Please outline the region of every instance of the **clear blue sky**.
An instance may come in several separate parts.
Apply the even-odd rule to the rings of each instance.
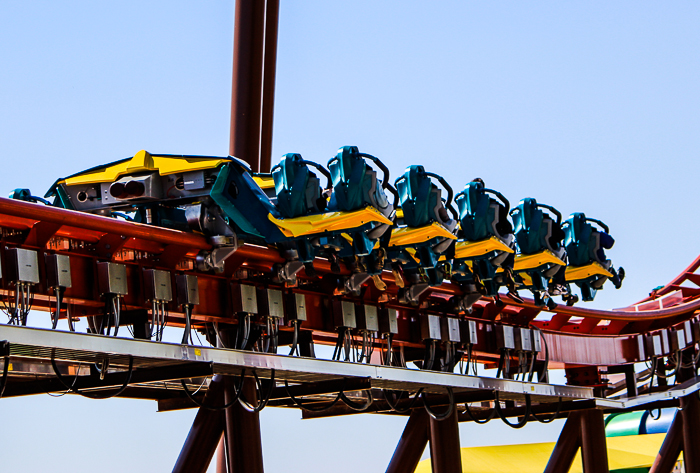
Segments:
[[[456,190],[478,175],[514,202],[529,195],[568,214],[578,210],[608,223],[618,243],[609,254],[629,275],[620,291],[607,287],[592,306],[606,308],[628,305],[675,276],[698,254],[700,222],[694,212],[699,161],[700,5],[693,2],[467,2],[365,1],[343,2],[281,0],[273,156],[293,151],[324,164],[339,146],[353,144],[381,158],[397,177],[408,164],[419,164],[446,177]],[[43,193],[56,178],[145,150],[153,152],[226,155],[228,150],[232,48],[233,2],[27,2],[0,0],[0,191],[5,194],[19,186]],[[0,401],[0,416],[11,433],[2,446],[3,470],[39,471],[58,460],[58,471],[168,471],[174,462],[196,411],[156,414],[154,402],[121,400],[100,401],[42,396]],[[297,411],[266,409],[261,417],[267,472],[383,472],[403,427],[403,419],[370,415],[301,422]],[[562,426],[530,426],[515,432],[495,421],[485,426],[462,425],[462,446],[553,440]]]

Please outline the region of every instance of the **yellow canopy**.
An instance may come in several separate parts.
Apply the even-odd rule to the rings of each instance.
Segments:
[[[540,473],[544,470],[554,447],[555,443],[545,443],[462,448],[462,457],[463,473]],[[610,472],[640,468],[650,468],[663,442],[665,433],[656,434],[610,437],[606,439],[608,450],[608,460]],[[583,473],[580,449],[569,473]],[[431,473],[430,459],[421,461],[415,473]]]

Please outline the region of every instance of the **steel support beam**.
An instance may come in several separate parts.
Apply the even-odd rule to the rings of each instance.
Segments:
[[[228,444],[228,461],[230,473],[264,473],[263,458],[259,413],[247,412],[239,402],[226,409],[226,440]],[[246,400],[253,406],[257,406],[257,398],[254,379],[246,378],[241,389]],[[227,404],[234,399],[235,379],[226,376],[224,392]]]
[[[680,411],[677,411],[673,421],[664,439],[664,441],[649,472],[650,473],[671,473],[673,470],[680,454],[683,448],[683,417]]]
[[[263,69],[263,56],[265,17],[265,0],[236,0],[235,7],[234,45],[232,84],[231,127],[229,154],[247,162],[254,171],[259,171]]]
[[[604,416],[603,411],[598,409],[592,409],[581,412],[581,448],[583,467],[584,473],[609,473],[606,442]]]
[[[269,172],[271,168],[274,103],[275,93],[276,67],[278,35],[279,0],[266,0],[265,25],[264,56],[262,103],[261,140],[260,149],[260,161],[259,168],[260,172]]]
[[[420,408],[412,411],[410,415],[404,430],[387,469],[385,473],[410,473],[414,472],[424,451],[429,439],[429,416],[425,410]]]
[[[456,409],[454,409],[451,415],[446,419],[439,421],[431,417],[429,422],[430,428],[430,441],[431,461],[433,473],[453,473],[462,471],[460,440],[459,439],[459,427]]]
[[[205,473],[208,468],[224,430],[225,421],[223,412],[200,408],[194,420],[193,424],[173,469],[173,473]],[[220,406],[224,400],[223,383],[222,376],[216,375],[213,379],[204,398],[206,405]]]
[[[681,398],[681,413],[683,421],[682,425],[683,435],[683,445],[684,463],[685,471],[689,473],[700,473],[700,400],[697,393],[694,393]]]
[[[577,452],[581,444],[581,412],[571,412],[561,432],[545,469],[543,473],[567,473],[570,469]]]
[[[222,436],[217,449],[217,460],[216,473],[228,473],[227,463],[226,458],[226,453],[225,436]]]

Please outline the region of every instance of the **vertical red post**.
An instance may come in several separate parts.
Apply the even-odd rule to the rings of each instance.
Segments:
[[[259,172],[269,172],[271,168],[274,103],[275,93],[276,69],[278,34],[279,4],[279,0],[267,0],[266,4],[265,25],[264,59],[263,78],[262,107],[262,116]]]
[[[229,154],[247,162],[255,172],[259,170],[263,68],[263,54],[266,2],[262,0],[236,0],[235,6],[234,46],[233,65],[230,145]]]
[[[385,473],[410,473],[414,472],[418,464],[428,442],[429,436],[429,416],[424,409],[415,409],[410,415],[405,428],[387,469]]]
[[[264,473],[262,446],[259,413],[253,413],[246,411],[238,402],[226,409],[226,434],[229,454],[228,461],[230,473]],[[254,380],[249,378],[244,381],[242,388],[245,399],[253,406],[257,406],[257,397]],[[234,387],[232,383],[237,382],[231,377],[225,377],[225,397],[227,404],[231,402],[233,398]]]
[[[461,451],[459,436],[459,429],[457,413],[455,409],[449,418],[439,421],[431,417],[430,420],[430,445],[432,469],[433,473],[449,473],[462,472]]]
[[[682,426],[683,436],[683,455],[685,471],[689,473],[693,473],[700,472],[700,399],[698,399],[698,393],[693,393],[680,399],[681,408],[680,412],[683,420]]]
[[[602,410],[598,409],[591,409],[582,412],[581,419],[581,450],[584,473],[609,473],[605,432],[604,414]]]

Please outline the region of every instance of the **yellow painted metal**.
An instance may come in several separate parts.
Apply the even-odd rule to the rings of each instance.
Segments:
[[[108,182],[114,182],[124,175],[141,172],[149,172],[158,171],[160,175],[167,175],[182,172],[187,172],[208,169],[213,169],[230,160],[220,158],[189,156],[164,156],[152,155],[142,149],[129,160],[90,170],[68,178],[63,181],[66,185],[89,184]]]
[[[370,206],[363,209],[351,212],[329,212],[320,214],[284,219],[278,219],[268,213],[269,220],[279,227],[283,234],[288,237],[296,237],[334,231],[339,231],[356,228],[372,222],[387,224],[392,224],[392,222],[379,212]]]
[[[257,175],[259,176],[253,176],[253,178],[256,183],[260,188],[265,189],[274,188],[275,186],[273,177],[271,175],[267,176],[261,176]]]
[[[456,243],[455,248],[455,258],[460,259],[470,258],[484,255],[493,251],[503,251],[509,253],[514,253],[514,250],[508,246],[501,240],[495,236],[491,236],[490,238],[484,240],[472,242],[473,241],[461,241]]]
[[[396,217],[397,219],[401,219],[405,216],[404,215],[402,208],[398,208],[397,210],[396,208]]]
[[[558,258],[554,253],[549,250],[545,250],[542,252],[531,255],[517,255],[515,258],[514,269],[516,272],[536,268],[545,264],[550,263],[562,266],[564,266],[565,262]]]
[[[530,444],[461,448],[462,473],[541,473],[545,468],[555,444],[552,442]],[[607,438],[608,461],[610,472],[648,469],[652,464],[666,434],[655,434],[614,437]],[[576,456],[569,473],[583,473],[580,450]],[[431,473],[430,459],[419,462],[416,473]]]
[[[434,238],[440,238],[457,239],[457,237],[441,224],[436,221],[431,224],[420,227],[403,227],[392,230],[389,246],[404,246],[422,243]]]
[[[600,264],[597,261],[584,266],[568,266],[566,269],[566,280],[571,281],[582,280],[595,275],[610,277],[614,276]]]
[[[408,247],[404,249],[406,250],[406,252],[413,258],[415,262],[420,263],[420,259],[417,257],[416,256],[416,249]]]

